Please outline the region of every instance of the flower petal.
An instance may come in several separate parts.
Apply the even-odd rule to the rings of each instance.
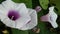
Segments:
[[[29,13],[31,17],[31,21],[28,22],[30,23],[28,23],[19,29],[24,30],[26,30],[34,28],[37,24],[37,14],[35,10],[29,9],[28,8],[29,12]]]
[[[9,10],[10,9],[16,8],[15,7],[16,4],[12,1],[7,1],[7,0],[3,2],[2,1],[2,6],[3,4],[4,8]]]
[[[1,20],[7,26],[12,28],[15,28],[15,22],[9,19],[9,18],[3,15],[2,14]],[[3,18],[4,18],[4,19]],[[3,19],[3,20],[2,20]]]
[[[1,13],[5,15],[6,15],[7,10],[1,5],[3,4],[0,4],[0,15]]]
[[[18,10],[21,16],[22,16],[26,14],[28,14],[28,10],[25,4],[24,3],[20,3],[17,7],[16,10]]]
[[[50,22],[53,28],[57,28],[58,26],[57,22]]]
[[[7,13],[5,8],[0,4],[0,19],[3,21],[6,17],[6,13]]]
[[[28,23],[31,19],[29,15],[24,15],[23,17],[19,17],[21,18],[15,21],[18,22],[16,24],[16,28],[18,28],[18,29],[22,27],[24,25]]]
[[[48,13],[47,15],[45,15],[41,17],[40,16],[41,21],[48,22],[49,18],[49,17]]]

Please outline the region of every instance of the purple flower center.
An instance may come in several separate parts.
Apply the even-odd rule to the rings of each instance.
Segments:
[[[13,10],[10,10],[8,13],[8,18],[15,21],[16,20],[20,17],[20,15],[17,11]]]

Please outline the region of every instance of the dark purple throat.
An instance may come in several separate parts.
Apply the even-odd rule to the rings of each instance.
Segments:
[[[19,11],[11,10],[8,12],[8,18],[15,21],[16,20],[19,18],[20,18],[20,14],[17,12]]]

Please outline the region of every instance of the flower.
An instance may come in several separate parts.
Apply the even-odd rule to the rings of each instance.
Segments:
[[[39,12],[43,9],[39,6],[36,6],[35,10],[38,12]]]
[[[35,10],[27,8],[24,3],[16,3],[11,0],[7,0],[1,3],[3,4],[0,4],[0,18],[3,23],[7,26],[13,28],[15,28],[21,30],[26,30],[34,28],[37,24],[37,14]],[[29,22],[29,23],[28,24],[28,22]]]
[[[41,19],[41,21],[52,23],[50,24],[54,27],[52,28],[57,28],[58,26],[58,24],[56,22],[58,16],[57,15],[54,11],[54,6],[53,6],[49,8],[49,13],[48,14],[43,16],[39,19]]]

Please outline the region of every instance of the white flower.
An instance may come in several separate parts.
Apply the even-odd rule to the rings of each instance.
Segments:
[[[15,28],[20,30],[28,30],[28,29],[31,29],[37,25],[37,14],[36,14],[36,11],[32,9],[28,9],[28,8],[27,9],[24,3],[21,3],[19,4],[19,3],[15,3],[12,0],[6,0],[6,1],[2,2],[2,4],[0,4],[0,18],[3,23],[7,26],[12,28]],[[29,21],[30,21],[30,22]],[[28,22],[29,22],[29,23]]]
[[[58,16],[57,15],[54,11],[54,6],[53,6],[49,8],[49,13],[48,14],[43,16],[39,19],[41,19],[41,21],[50,22],[53,27],[53,28],[57,28],[58,26],[58,24],[56,22]]]

